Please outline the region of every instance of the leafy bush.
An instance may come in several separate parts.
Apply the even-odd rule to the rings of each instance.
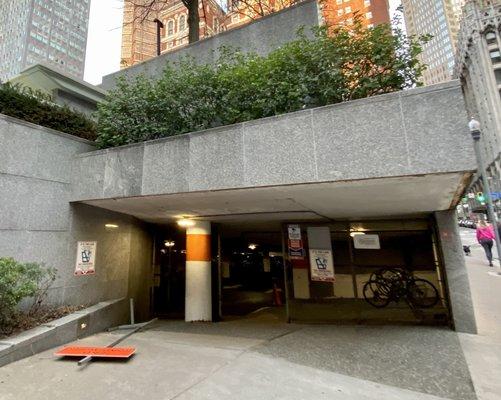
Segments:
[[[0,85],[0,113],[24,120],[29,122],[87,139],[92,140],[96,139],[96,128],[95,123],[82,113],[73,110],[66,106],[61,106],[52,102],[51,97],[39,92],[22,86],[6,83]]]
[[[54,268],[48,268],[41,264],[33,263],[21,263],[16,261],[12,258],[0,258],[0,331],[7,334],[18,316],[17,306],[24,298],[32,298],[33,302],[28,313],[34,313],[39,309],[46,295],[47,291],[56,277],[56,272]]]
[[[419,79],[425,67],[417,60],[428,37],[408,37],[399,29],[392,30],[388,24],[369,29],[363,27],[360,19],[356,18],[354,25],[318,28],[309,37],[302,32],[298,33],[298,38],[265,56],[250,54],[245,55],[231,49],[221,49],[222,54],[215,65],[198,65],[192,60],[186,59],[176,63],[167,65],[160,79],[156,80],[140,77],[129,82],[123,78],[98,109],[98,144],[102,147],[116,146],[163,137],[295,111],[305,108],[342,102],[400,90],[419,85]]]

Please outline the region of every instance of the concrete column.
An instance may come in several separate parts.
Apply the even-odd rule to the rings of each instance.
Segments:
[[[189,322],[196,321],[212,321],[212,304],[211,281],[211,227],[210,222],[202,221],[196,221],[195,225],[187,228],[186,249],[186,282],[185,305],[185,321]]]
[[[441,211],[435,213],[439,238],[439,242],[445,268],[446,279],[449,293],[450,305],[454,324],[456,331],[468,333],[477,333],[475,317],[467,272],[457,223],[455,210]]]

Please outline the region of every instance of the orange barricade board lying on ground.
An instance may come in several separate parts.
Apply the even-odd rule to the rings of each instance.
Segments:
[[[111,358],[128,358],[135,353],[135,348],[131,347],[92,347],[72,346],[68,346],[59,350],[54,354],[57,356],[64,356],[85,357],[90,356],[94,357]]]

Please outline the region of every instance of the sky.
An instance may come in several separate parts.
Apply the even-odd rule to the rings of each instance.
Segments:
[[[103,76],[119,70],[120,66],[121,40],[121,32],[123,13],[123,0],[92,0],[91,5],[85,69],[84,78],[87,82],[94,84],[100,84]],[[393,15],[395,9],[400,4],[400,0],[389,0],[390,6],[390,15]]]

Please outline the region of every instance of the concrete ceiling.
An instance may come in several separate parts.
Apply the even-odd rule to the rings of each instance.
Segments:
[[[219,223],[225,226],[238,226],[245,224],[247,230],[254,226],[260,229],[270,229],[275,228],[285,221],[303,221],[338,219],[354,220],[368,218],[396,217],[407,215],[418,215],[451,208],[467,177],[462,173],[432,175],[327,183],[265,187],[259,188],[188,193],[85,201],[87,204],[134,216],[148,222],[162,224],[169,223],[183,216],[190,216]]]

